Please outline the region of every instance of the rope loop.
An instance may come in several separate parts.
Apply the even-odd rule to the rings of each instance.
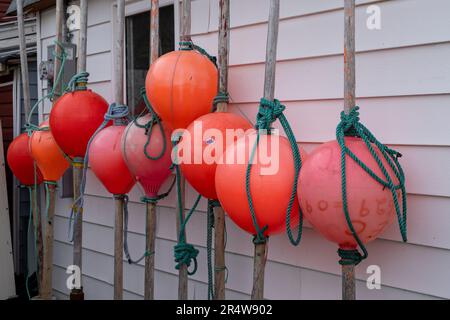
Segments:
[[[217,109],[217,105],[220,103],[229,103],[230,98],[228,92],[224,92],[220,91],[215,97],[213,100],[213,105],[212,112],[215,112]]]
[[[186,265],[189,269],[192,261],[194,264],[194,268],[190,271],[188,270],[188,275],[192,275],[196,273],[198,267],[197,258],[199,250],[195,248],[192,244],[186,243],[179,243],[174,246],[174,254],[176,265],[175,267],[178,271],[182,265]]]
[[[250,188],[250,178],[252,165],[260,139],[261,134],[272,134],[272,124],[278,119],[289,141],[291,147],[294,163],[295,174],[290,197],[286,211],[286,232],[291,243],[296,246],[300,243],[302,235],[303,223],[303,213],[299,204],[295,204],[297,193],[299,173],[302,165],[301,158],[296,139],[287,119],[283,113],[286,107],[281,104],[279,100],[275,99],[273,101],[263,98],[260,101],[260,105],[257,116],[256,126],[257,132],[257,137],[252,149],[246,173],[246,189],[247,197],[254,227],[256,232],[253,239],[254,244],[262,244],[266,242],[267,238],[264,233],[267,231],[268,226],[260,227],[257,221]],[[294,205],[298,205],[299,215],[299,219],[296,236],[293,235],[291,224],[291,214]]]
[[[180,41],[179,44],[179,49],[182,51],[187,51],[194,50],[198,52],[206,57],[217,67],[217,57],[210,55],[206,50],[199,46],[193,43],[193,41]]]
[[[360,253],[359,251],[355,249],[351,250],[345,249],[338,249],[338,254],[341,259],[339,260],[339,264],[342,265],[358,265],[364,258]]]
[[[398,152],[389,148],[377,140],[371,132],[364,125],[360,123],[359,112],[359,107],[355,106],[348,114],[341,112],[341,120],[336,129],[336,138],[339,144],[341,151],[341,187],[342,193],[343,209],[347,224],[356,242],[363,252],[361,256],[361,260],[366,259],[368,255],[366,248],[355,230],[351,220],[348,208],[347,193],[346,160],[347,155],[354,161],[371,177],[381,185],[391,191],[401,235],[404,242],[407,242],[407,208],[405,182],[405,176],[402,168],[398,160],[402,155]],[[382,176],[378,175],[371,169],[348,148],[345,143],[345,137],[358,137],[363,140],[381,172]],[[399,182],[395,184],[385,165],[382,161],[383,157]],[[398,192],[401,192],[401,204],[400,201]]]

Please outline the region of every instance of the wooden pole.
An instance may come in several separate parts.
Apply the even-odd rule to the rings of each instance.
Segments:
[[[344,111],[347,115],[355,106],[355,0],[345,0],[344,7],[344,17],[345,21],[344,30],[344,105]],[[352,265],[342,265],[342,300],[355,300],[356,296],[355,283],[355,265],[351,264]]]
[[[115,216],[114,239],[114,300],[123,300],[123,240],[123,223],[124,201],[124,195],[114,195],[115,203]]]
[[[191,41],[191,0],[182,0],[181,20],[180,29],[180,41]],[[186,265],[182,264],[179,270],[178,300],[188,300],[188,273]],[[180,188],[179,192],[181,196],[181,208],[180,208],[177,200],[177,205],[176,212],[182,212],[182,217],[184,221],[185,216],[184,212],[185,208],[185,180],[184,176],[180,172]],[[181,222],[177,213],[177,219],[176,223],[177,227],[177,234],[180,238]],[[186,234],[184,234],[184,238],[186,239]]]
[[[83,212],[82,208],[74,207],[74,212],[75,220],[74,218],[73,249],[73,264],[79,268],[80,272],[80,276],[82,279],[82,241],[83,217],[82,219]],[[86,52],[87,30],[87,0],[80,0],[80,26],[79,39],[80,45],[78,57],[78,67],[77,65],[78,72],[86,71]],[[80,197],[80,185],[82,180],[84,164],[83,166],[84,158],[75,158],[73,162],[73,185],[74,201]],[[70,295],[70,300],[84,300],[84,294],[82,285],[78,288],[72,288]],[[63,9],[63,0],[57,0],[57,15],[61,14],[61,23],[57,23],[59,27],[61,24],[61,36],[62,34],[62,17],[64,16]],[[58,5],[61,1],[60,8],[58,11]],[[59,60],[56,58],[55,63]]]
[[[123,242],[124,244],[123,233],[124,207],[124,195],[120,195],[115,197],[115,224],[114,231],[115,235],[114,248],[114,300],[123,300]],[[117,26],[115,42],[115,61],[114,65],[115,79],[115,86],[114,90],[116,103],[120,104],[124,104],[124,68],[123,57],[124,43],[125,21],[125,0],[119,0],[117,3],[117,18],[116,22]]]
[[[144,300],[154,300],[154,277],[155,257],[156,227],[156,203],[152,203],[148,202],[146,205],[146,251],[148,254],[145,258],[145,267]],[[151,0],[150,23],[150,66],[159,56],[159,0]]]
[[[215,272],[214,279],[214,299],[219,300],[225,300],[225,234],[225,213],[222,207],[214,207],[214,232],[215,230],[214,239],[215,242],[214,247]],[[228,76],[229,54],[230,40],[229,36],[230,26],[230,0],[220,0],[219,3],[220,10],[219,23],[219,38],[218,57],[219,79],[219,92],[224,93],[228,91]],[[217,112],[226,112],[228,108],[228,102],[219,102],[217,105]]]
[[[49,206],[48,209],[46,222],[45,227],[45,247],[44,261],[43,263],[44,267],[43,274],[42,287],[41,298],[47,300],[52,299],[52,283],[53,251],[53,223],[55,211],[56,195],[56,185],[52,184],[48,184],[47,187],[48,193],[47,191],[46,197],[48,197]]]
[[[278,36],[279,18],[279,10],[280,4],[279,0],[271,0],[270,3],[266,54],[265,78],[264,89],[264,98],[268,100],[274,100],[275,83],[276,61]],[[268,239],[265,243],[259,244],[255,244],[254,265],[253,287],[252,294],[252,300],[262,300],[264,297],[264,276],[267,253],[267,249]]]

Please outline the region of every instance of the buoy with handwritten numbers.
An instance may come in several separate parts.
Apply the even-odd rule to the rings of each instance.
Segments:
[[[300,175],[298,193],[305,218],[327,239],[338,244],[342,250],[354,250],[358,245],[350,230],[343,211],[341,165],[341,150],[338,142],[334,140],[323,144],[311,152],[303,165]],[[393,198],[390,190],[384,187],[372,177],[357,163],[346,154],[346,187],[348,210],[352,224],[358,236],[364,244],[375,239],[391,224],[395,217],[395,210]],[[345,146],[357,157],[374,173],[378,176],[383,175],[378,165],[364,141],[357,137],[345,137]],[[373,148],[383,163],[394,183],[398,185],[398,180],[386,160],[376,148]]]

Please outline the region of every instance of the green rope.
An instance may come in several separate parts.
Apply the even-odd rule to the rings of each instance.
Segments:
[[[384,188],[388,188],[391,191],[401,234],[403,241],[407,242],[407,211],[405,181],[404,173],[398,159],[402,154],[380,143],[366,127],[359,122],[359,107],[357,106],[352,109],[348,115],[343,112],[341,114],[341,120],[336,129],[336,137],[341,150],[341,177],[342,181],[341,186],[342,191],[343,209],[347,224],[356,242],[363,252],[362,256],[357,250],[350,250],[350,253],[343,249],[337,250],[341,258],[340,264],[357,264],[368,256],[367,250],[354,228],[349,214],[347,198],[346,154],[354,161],[368,174]],[[345,136],[352,136],[361,138],[364,142],[383,175],[381,178],[376,174],[345,145]],[[376,152],[374,146],[376,147],[391,168],[400,184],[395,185],[385,166]],[[398,189],[401,191],[402,197],[400,205],[397,193]]]
[[[209,54],[206,50],[199,46],[195,44],[191,41],[180,41],[179,44],[179,49],[183,51],[187,51],[194,50],[205,56],[217,67],[217,59],[216,57]]]
[[[188,275],[192,275],[196,273],[198,265],[197,264],[197,258],[199,251],[191,244],[187,243],[186,238],[185,230],[188,222],[195,210],[198,204],[201,199],[201,195],[198,196],[193,206],[185,217],[183,217],[184,210],[181,192],[181,174],[177,159],[175,158],[173,164],[176,173],[177,189],[178,215],[180,223],[180,228],[178,236],[178,243],[174,247],[174,256],[176,264],[175,268],[179,270],[183,264],[189,268],[192,262],[195,264],[191,271],[188,270]],[[178,142],[181,137],[179,133],[172,136],[173,149],[176,158]]]
[[[261,134],[271,134],[272,129],[271,127],[272,123],[279,119],[289,141],[293,153],[295,174],[291,193],[286,212],[286,229],[289,240],[294,245],[298,245],[301,241],[303,222],[303,214],[299,204],[299,221],[297,234],[294,238],[291,228],[291,215],[293,206],[296,198],[298,183],[298,177],[302,164],[300,154],[295,137],[290,126],[288,121],[283,113],[285,106],[275,99],[272,102],[262,97],[260,104],[256,123],[257,137],[252,149],[249,162],[246,173],[246,192],[248,201],[253,223],[256,233],[253,240],[255,244],[265,243],[268,239],[264,234],[268,227],[267,225],[261,228],[257,221],[250,188],[250,179],[252,164],[260,139]]]
[[[134,119],[134,122],[137,127],[145,129],[145,135],[147,135],[147,140],[144,146],[144,153],[147,158],[151,160],[157,160],[163,157],[165,153],[167,146],[166,136],[163,125],[159,116],[155,112],[152,107],[147,97],[145,88],[141,88],[141,95],[143,99],[147,109],[151,115],[151,119],[147,123],[142,125],[137,122],[138,118]],[[147,151],[150,144],[150,140],[152,135],[153,129],[155,124],[159,126],[160,130],[162,136],[163,144],[162,148],[160,152],[157,156],[151,156]]]
[[[220,103],[228,103],[230,99],[229,94],[228,92],[224,92],[220,91],[215,97],[213,100],[213,105],[212,112],[215,112],[217,109],[217,105]]]
[[[68,84],[67,85],[67,89],[66,87],[65,92],[69,92],[82,91],[87,90],[87,85],[88,81],[89,73],[85,71],[81,71],[72,77]]]

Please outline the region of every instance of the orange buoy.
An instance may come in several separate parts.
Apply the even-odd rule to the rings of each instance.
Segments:
[[[194,50],[181,50],[168,53],[162,56],[153,63],[148,71],[145,85],[148,99],[155,111],[165,123],[167,123],[174,129],[185,128],[195,119],[211,111],[213,101],[218,89],[218,72],[214,64],[205,56]]]
[[[126,127],[122,125],[115,125],[103,129],[95,136],[91,143],[89,153],[89,161],[91,168],[96,176],[110,193],[117,195],[126,194],[131,190],[135,183],[135,181],[126,164],[122,156],[121,145],[121,141],[123,133]]]
[[[188,149],[190,154],[187,160],[180,163],[180,167],[183,174],[186,179],[192,186],[195,190],[208,199],[217,199],[215,184],[215,175],[217,164],[221,158],[227,144],[235,142],[238,138],[243,136],[246,130],[251,129],[252,125],[244,118],[235,114],[222,112],[216,112],[202,116],[194,121],[183,134],[181,144],[188,143]],[[186,143],[182,141],[188,139]]]
[[[43,131],[34,131],[30,139],[30,152],[41,172],[45,181],[58,181],[70,165],[70,164],[66,159],[54,139],[51,132],[48,130]],[[48,121],[44,121],[40,126],[40,128],[48,127]]]
[[[7,162],[11,170],[15,177],[19,180],[21,184],[27,186],[31,186],[35,184],[40,184],[42,181],[42,176],[41,172],[36,165],[36,178],[35,175],[35,169],[34,160],[31,155],[29,148],[29,143],[30,139],[27,133],[22,133],[13,140],[8,148],[7,153]]]
[[[66,93],[57,100],[51,111],[49,120],[50,128],[55,140],[63,152],[71,157],[84,157],[86,152],[87,145],[90,139],[93,134],[104,120],[104,115],[108,109],[108,103],[99,95],[88,89],[84,90],[77,90],[73,92]]]
[[[289,140],[285,137],[274,135],[261,135],[259,144],[256,151],[250,174],[250,189],[255,213],[258,224],[261,228],[267,226],[264,236],[268,236],[284,231],[286,226],[286,213],[291,195],[295,175],[294,160]],[[222,206],[229,216],[239,227],[252,234],[257,234],[253,223],[246,192],[246,173],[250,157],[250,153],[258,135],[254,132],[239,139],[234,143],[227,146],[221,163],[217,165],[215,183],[218,198]],[[299,213],[296,198],[291,214],[291,227],[296,227],[299,220]],[[300,148],[301,161],[305,160],[306,153]]]
[[[348,227],[343,208],[341,182],[341,151],[339,143],[335,140],[323,144],[315,149],[308,157],[304,163],[300,173],[298,193],[305,218],[327,239],[338,244],[342,250],[354,250],[358,245]],[[395,216],[395,210],[391,191],[377,182],[352,159],[346,154],[347,201],[350,218],[359,238],[364,243],[374,240],[380,234],[391,224]],[[345,137],[345,145],[352,152],[378,176],[383,176],[380,169],[363,140],[355,137]],[[377,153],[395,184],[399,181],[378,149],[374,147]]]

